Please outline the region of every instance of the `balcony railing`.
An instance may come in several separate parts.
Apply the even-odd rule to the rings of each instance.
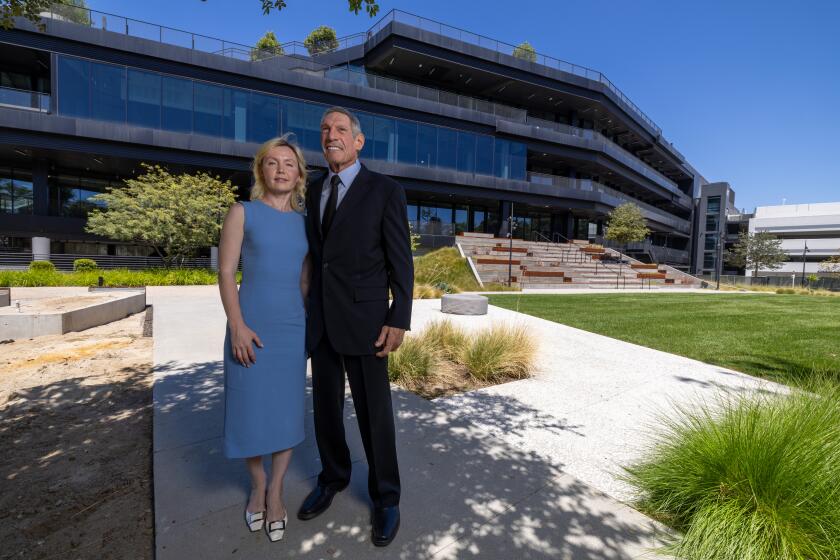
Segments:
[[[35,91],[23,90],[5,87],[0,87],[0,106],[18,108],[42,112],[49,112],[50,108],[50,95],[48,94]]]
[[[403,23],[417,28],[495,51],[502,54],[516,56],[519,52],[517,46],[477,34],[439,22],[399,10],[394,9],[387,14],[368,31],[371,37],[393,22]],[[661,135],[661,129],[636,105],[616,86],[600,72],[583,66],[577,65],[552,57],[534,52],[527,55],[527,59],[537,64],[569,73],[602,83],[611,91],[637,116],[650,126],[657,134]],[[521,54],[518,58],[525,58]]]
[[[371,88],[381,90],[467,109],[473,110],[508,120],[525,123],[527,114],[526,110],[430,87],[422,86],[367,72],[355,70],[349,65],[341,65],[328,69],[324,77]]]
[[[690,226],[687,220],[669,214],[663,210],[595,181],[588,179],[578,179],[548,174],[529,172],[528,177],[529,182],[536,184],[558,186],[583,191],[605,194],[624,201],[633,203],[652,214],[665,223],[684,233],[690,232]]]
[[[646,177],[660,184],[664,184],[683,196],[675,182],[657,171],[634,155],[597,131],[588,129],[584,129],[565,124],[532,117],[528,116],[526,122],[530,125],[540,128],[544,128],[565,134],[600,142],[604,151],[626,164]]]
[[[673,182],[598,132],[527,116],[526,110],[510,106],[355,70],[349,65],[329,66],[315,61],[318,56],[364,43],[390,21],[398,21],[411,24],[462,40],[475,39],[470,41],[481,46],[491,46],[500,52],[512,53],[513,46],[398,10],[392,10],[366,33],[359,33],[337,39],[337,44],[313,56],[301,41],[283,43],[279,49],[260,49],[203,35],[86,8],[55,4],[44,16],[131,36],[247,61],[265,61],[281,57],[307,59],[307,71],[320,74],[327,78],[473,110],[515,122],[531,124],[541,128],[549,128],[562,133],[601,141],[606,151],[650,179],[667,184],[678,190]],[[564,62],[577,71],[573,73],[594,79],[598,76],[603,77],[599,72]],[[562,63],[558,59],[536,55],[539,62],[540,57]],[[49,109],[49,99],[39,101]]]

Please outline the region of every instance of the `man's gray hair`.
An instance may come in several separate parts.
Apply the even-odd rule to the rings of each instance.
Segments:
[[[358,118],[350,111],[340,106],[334,106],[327,109],[323,114],[321,119],[320,126],[323,126],[324,121],[329,114],[334,113],[339,113],[347,116],[351,123],[351,130],[353,138],[355,138],[362,133],[360,122]]]

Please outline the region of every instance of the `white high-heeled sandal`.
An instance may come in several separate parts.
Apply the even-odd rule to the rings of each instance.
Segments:
[[[266,512],[264,511],[256,512],[252,513],[245,510],[245,520],[248,527],[251,532],[255,532],[259,531],[263,528],[264,524],[265,516]]]
[[[283,539],[288,518],[288,513],[286,513],[283,519],[266,523],[265,528],[266,528],[266,532],[271,542],[276,542]]]

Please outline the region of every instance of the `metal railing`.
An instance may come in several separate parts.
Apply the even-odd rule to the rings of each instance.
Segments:
[[[525,123],[538,128],[546,128],[560,133],[590,140],[601,143],[603,151],[613,156],[621,162],[626,164],[646,177],[673,190],[679,199],[691,199],[679,190],[676,183],[633,154],[599,132],[595,130],[578,128],[573,126],[528,116]]]
[[[473,110],[508,120],[522,123],[526,122],[527,111],[525,110],[469,96],[398,80],[366,71],[356,70],[348,64],[343,64],[327,69],[324,77],[371,88],[381,90],[467,109]]]
[[[691,230],[688,221],[668,214],[663,210],[634,198],[617,190],[590,179],[575,179],[567,177],[541,173],[528,172],[528,181],[537,184],[565,187],[582,191],[597,192],[611,196],[623,201],[631,202],[660,218],[665,223],[686,234]]]
[[[0,87],[0,106],[19,108],[43,112],[49,112],[50,108],[50,94],[28,90],[23,90],[7,87]]]
[[[530,51],[524,51],[516,46],[410,13],[394,9],[388,13],[368,31],[369,38],[374,36],[389,24],[393,22],[402,23],[424,30],[511,56],[544,66],[596,81],[604,85],[638,117],[647,124],[661,136],[662,130],[651,119],[616,86],[600,72],[586,67],[570,63],[556,58]]]
[[[95,261],[99,269],[112,269],[123,268],[139,270],[153,268],[163,268],[164,264],[162,258],[155,256],[144,257],[137,256],[93,255],[67,254],[58,254],[52,253],[48,260],[53,263],[58,270],[67,271],[73,270],[73,262],[77,259],[91,259]],[[25,270],[33,260],[33,254],[29,252],[22,252],[14,253],[0,252],[0,269],[10,269]],[[210,257],[197,257],[184,260],[179,266],[183,268],[210,268]]]
[[[478,111],[512,121],[555,130],[559,132],[603,142],[604,150],[647,177],[671,188],[681,201],[689,197],[678,190],[675,183],[632,154],[598,132],[528,116],[526,110],[473,97],[419,85],[369,73],[352,70],[349,65],[330,66],[315,61],[318,56],[366,43],[390,21],[411,22],[402,20],[416,18],[431,25],[453,30],[482,39],[477,44],[485,46],[493,44],[504,45],[512,52],[515,47],[399,10],[392,10],[365,33],[358,33],[337,39],[337,46],[312,55],[301,41],[284,42],[279,49],[261,49],[204,35],[87,8],[64,5],[53,5],[42,16],[71,22],[95,28],[241,60],[261,62],[279,57],[286,57],[291,60],[305,58],[312,67],[305,70],[332,79]],[[38,99],[38,110],[49,111],[49,95]],[[611,84],[600,72],[573,65],[569,66],[587,71],[580,75],[596,74]],[[421,23],[420,28],[430,30]],[[459,35],[447,35],[458,39]],[[660,129],[651,123],[661,133]]]

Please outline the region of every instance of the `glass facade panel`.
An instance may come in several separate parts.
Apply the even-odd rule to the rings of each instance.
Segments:
[[[179,132],[192,133],[193,99],[193,81],[165,76],[162,79],[162,124],[164,129]]]
[[[717,196],[707,198],[707,213],[714,214],[720,214],[720,198],[721,197]]]
[[[396,132],[398,141],[397,150],[397,162],[415,165],[417,162],[418,147],[417,138],[418,127],[416,123],[398,120],[396,123]]]
[[[419,211],[420,223],[420,233],[431,235],[453,235],[452,227],[453,223],[453,210],[451,205],[435,205],[431,204],[421,206]]]
[[[293,132],[299,145],[305,149],[320,151],[320,119],[324,110],[323,106],[301,102],[285,100],[282,102],[283,132]]]
[[[127,98],[128,96],[127,119],[129,124],[151,128],[160,128],[161,120],[161,78],[158,74],[129,69],[127,77],[128,85]]]
[[[716,244],[717,234],[712,233],[712,234],[706,233],[704,241],[704,250],[713,250],[716,248]]]
[[[0,168],[0,213],[13,213],[13,186],[12,173],[11,169],[4,168]]]
[[[420,124],[418,126],[417,145],[417,164],[422,166],[433,167],[437,166],[437,152],[438,130],[436,127]]]
[[[373,150],[374,146],[373,139],[373,116],[365,113],[358,113],[357,118],[359,119],[362,132],[365,137],[365,142],[363,148],[360,153],[360,157],[363,159],[373,159]]]
[[[33,192],[32,177],[30,172],[22,169],[0,168],[0,213],[29,214],[33,214]]]
[[[518,180],[526,180],[527,153],[526,145],[518,142],[510,142],[510,174],[507,178]]]
[[[223,127],[222,131],[223,137],[242,142],[246,141],[248,95],[246,91],[228,88],[224,88],[223,93],[223,110],[222,123]]]
[[[455,208],[454,225],[456,234],[466,231],[469,231],[469,225],[468,220],[469,214],[469,210],[467,206],[458,205]]]
[[[247,141],[261,143],[278,136],[279,120],[279,108],[278,97],[266,95],[251,92],[250,95],[248,115],[248,132]]]
[[[57,72],[59,97],[58,108],[59,113],[63,115],[85,118],[90,117],[90,62],[82,60],[64,57],[59,57]]]
[[[193,129],[195,133],[218,137],[221,136],[222,128],[222,120],[224,100],[223,88],[199,82],[195,82],[194,87],[194,105],[195,107]]]
[[[483,135],[478,135],[476,139],[476,158],[475,173],[483,175],[493,175],[494,137]]]
[[[107,180],[71,175],[51,175],[48,180],[49,188],[49,215],[85,218],[93,208],[105,206],[103,202],[92,200],[92,197],[106,191],[109,184]]]
[[[126,82],[125,67],[96,63],[91,63],[91,90],[90,94],[91,104],[91,118],[109,121],[126,122]]]
[[[445,128],[439,128],[437,132],[438,141],[437,158],[437,166],[439,167],[455,169],[456,167],[457,141],[457,131]]]
[[[303,149],[320,152],[320,120],[326,105],[283,98],[278,96],[153,73],[110,64],[94,63],[61,55],[57,59],[59,113],[83,118],[90,117],[102,120],[127,122],[132,125],[260,143],[281,133],[291,132]],[[524,144],[451,129],[359,112],[358,116],[366,139],[360,157],[422,166],[455,169],[464,172],[525,180],[526,151]],[[56,196],[56,208],[64,207]]]
[[[393,119],[381,117],[374,117],[373,129],[374,151],[373,158],[378,160],[391,161],[395,161],[396,150],[395,123]]]
[[[475,167],[476,136],[470,133],[458,132],[457,163],[457,170],[468,173],[475,173]]]
[[[486,222],[486,212],[484,209],[474,208],[472,215],[472,222],[470,230],[477,232],[485,232]]]
[[[707,215],[706,218],[705,230],[714,232],[718,231],[718,215]]]
[[[703,268],[706,269],[712,269],[712,270],[716,269],[716,264],[715,253],[711,252],[704,253]]]

